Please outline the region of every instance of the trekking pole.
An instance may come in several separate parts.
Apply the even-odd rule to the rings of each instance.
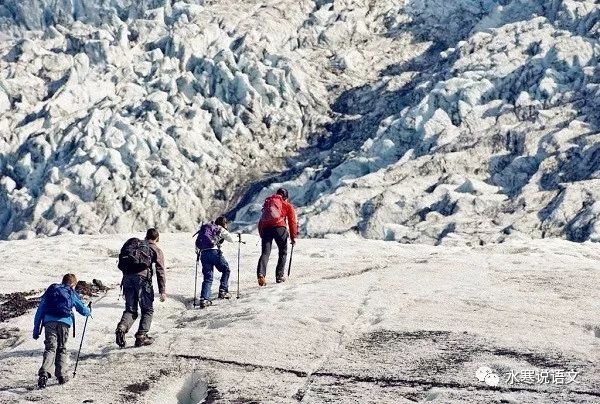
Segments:
[[[237,276],[237,294],[236,298],[239,299],[240,295],[240,264],[241,244],[241,233],[238,233],[238,257]]]
[[[199,253],[197,253],[196,265],[195,270],[195,280],[194,291],[194,295],[193,306],[196,307],[196,302],[197,296],[196,298],[197,290],[197,285],[198,269]]]
[[[76,362],[73,374],[73,377],[75,377],[79,359],[85,334],[87,325],[88,319],[91,316],[87,316],[84,324],[84,328],[82,334],[79,350],[77,356]],[[91,312],[91,310],[92,302],[90,301],[88,305],[88,306]]]
[[[290,276],[292,261],[294,246],[294,244],[291,245],[290,259],[289,263],[288,272],[287,276],[289,277]]]
[[[241,248],[241,244],[247,244],[241,240],[241,233],[238,233],[238,262],[237,291],[237,297],[239,300],[240,294],[240,260]]]

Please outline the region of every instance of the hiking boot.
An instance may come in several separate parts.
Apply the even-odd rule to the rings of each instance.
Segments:
[[[116,343],[120,348],[124,348],[126,344],[125,339],[125,334],[123,331],[119,330],[118,329],[115,333],[116,337]]]
[[[154,341],[154,339],[153,338],[146,335],[141,335],[143,336],[136,336],[135,347],[139,347],[151,345]]]
[[[276,278],[276,283],[281,283],[285,282],[287,278],[284,276],[280,278]]]
[[[48,377],[46,376],[39,376],[38,381],[38,388],[42,389],[46,387],[48,379]]]
[[[218,298],[221,299],[229,299],[231,298],[231,294],[229,292],[221,291],[220,291],[218,295]]]
[[[210,300],[205,299],[201,299],[199,305],[201,309],[205,308],[212,305],[212,301]]]
[[[69,380],[70,379],[66,376],[62,376],[57,378],[59,384],[64,384],[68,382]]]
[[[266,278],[263,276],[258,276],[258,285],[261,286],[265,286],[267,282],[266,283]]]

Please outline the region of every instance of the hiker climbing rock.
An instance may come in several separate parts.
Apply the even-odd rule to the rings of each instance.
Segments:
[[[278,248],[279,255],[276,270],[276,282],[280,283],[286,280],[284,269],[287,257],[287,251],[288,227],[292,245],[294,245],[298,235],[296,213],[294,207],[289,201],[288,191],[280,187],[275,194],[267,197],[263,205],[261,217],[258,224],[258,229],[262,242],[261,255],[257,267],[257,275],[259,287],[266,285],[266,269],[268,262],[273,240],[274,240]]]
[[[159,233],[155,228],[147,229],[146,237],[143,241],[133,237],[125,243],[120,251],[118,267],[123,273],[122,287],[125,300],[125,309],[116,329],[116,343],[120,348],[126,345],[125,336],[138,316],[138,305],[141,312],[141,317],[138,329],[135,335],[135,347],[153,344],[153,339],[147,335],[151,325],[153,314],[154,291],[152,282],[153,274],[153,263],[156,269],[156,274],[161,303],[165,301],[166,295],[165,289],[166,285],[164,257],[162,250],[158,247]]]
[[[214,222],[201,225],[197,233],[196,244],[196,251],[202,266],[203,279],[200,298],[200,308],[204,308],[211,305],[210,295],[213,278],[213,271],[215,267],[221,274],[218,297],[220,299],[229,299],[231,296],[228,289],[230,270],[229,265],[221,250],[221,244],[225,241],[232,242],[234,241],[227,229],[228,225],[226,218],[220,215]]]
[[[72,311],[73,307],[83,316],[88,316],[92,313],[83,303],[74,289],[77,283],[76,275],[72,274],[64,274],[61,284],[52,284],[45,291],[41,299],[34,318],[33,338],[37,340],[41,333],[41,328],[45,328],[45,348],[42,365],[38,373],[38,388],[46,387],[47,382],[51,375],[52,366],[59,385],[68,382],[67,369],[67,355],[66,345],[69,335],[69,330],[74,323],[74,316]]]

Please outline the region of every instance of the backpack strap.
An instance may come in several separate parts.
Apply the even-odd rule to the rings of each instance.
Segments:
[[[76,331],[76,327],[75,316],[72,311],[72,307],[71,309],[71,316],[73,327],[73,338],[75,338]],[[69,287],[68,291],[69,291],[71,299],[71,303],[73,303],[73,295],[75,292]]]
[[[216,244],[219,251],[221,251],[221,247],[225,240],[225,239],[222,235],[223,227],[222,229],[219,225],[219,237]]]
[[[157,254],[151,246],[148,240],[144,240],[144,242],[150,250],[152,254],[152,260],[148,269],[147,281],[152,284],[153,270],[153,265],[154,263],[157,259]]]

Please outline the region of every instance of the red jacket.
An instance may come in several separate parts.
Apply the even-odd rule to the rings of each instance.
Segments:
[[[262,233],[265,228],[274,227],[284,227],[289,226],[289,231],[292,241],[298,237],[297,221],[295,209],[291,203],[285,200],[284,200],[282,196],[278,194],[274,194],[269,198],[279,198],[283,209],[283,214],[280,218],[275,221],[265,220],[262,216],[258,223],[258,228],[259,234],[262,238]]]

